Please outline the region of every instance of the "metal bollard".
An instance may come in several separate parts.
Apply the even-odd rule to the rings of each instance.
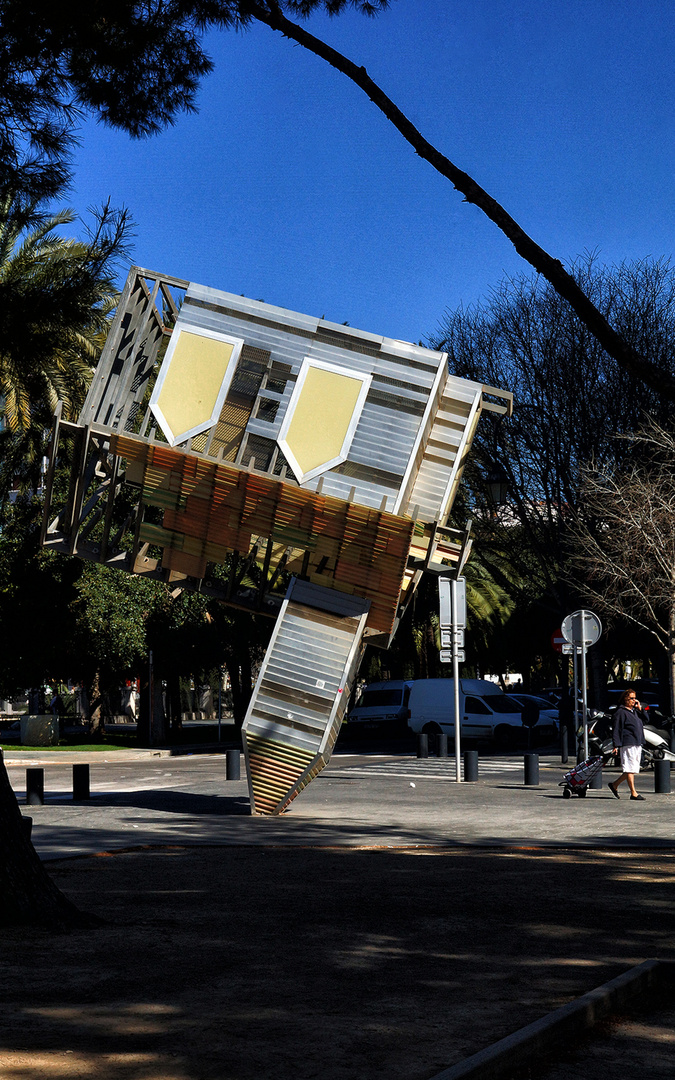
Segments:
[[[565,764],[568,763],[568,733],[567,726],[563,723],[560,727],[560,738],[561,760],[561,764]]]
[[[428,758],[429,754],[428,743],[428,735],[425,733],[419,733],[417,743],[417,758]]]
[[[446,758],[448,755],[448,735],[442,733],[437,736],[437,756],[440,758]]]
[[[670,761],[666,760],[658,760],[654,762],[654,791],[658,794],[666,794],[671,792],[671,772]]]
[[[90,767],[88,763],[80,763],[78,764],[73,764],[72,770],[73,788],[73,801],[86,801],[90,799]]]
[[[237,749],[231,749],[226,751],[226,780],[240,780],[240,751]]]
[[[478,751],[470,750],[472,751],[465,751],[463,756],[464,764],[464,781],[469,782],[474,782],[478,780]]]
[[[603,788],[603,771],[602,766],[592,778],[589,784],[589,789],[600,790]]]
[[[537,786],[539,783],[539,755],[533,752],[524,754],[524,784],[528,786]]]
[[[26,771],[26,802],[30,805],[44,805],[44,768],[28,768]]]

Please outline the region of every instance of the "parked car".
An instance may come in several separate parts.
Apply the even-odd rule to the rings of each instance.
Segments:
[[[354,707],[347,716],[347,724],[365,727],[375,727],[388,726],[392,728],[398,727],[406,722],[409,716],[408,704],[412,681],[398,680],[371,683],[365,686],[358,697]]]
[[[462,738],[491,739],[504,748],[513,745],[523,738],[522,705],[513,694],[506,694],[493,682],[477,679],[460,679],[459,684],[459,700]],[[410,714],[409,725],[412,731],[430,734],[446,734],[454,739],[454,679],[428,679],[415,681],[410,692],[409,705]],[[541,717],[534,730],[537,741],[552,738],[557,734],[557,725],[547,717]]]
[[[536,695],[522,694],[521,693],[509,695],[523,706],[527,702],[531,703],[539,709],[539,717],[540,723],[544,721],[553,727],[552,733],[556,734],[558,730],[558,706],[553,704],[544,697]]]
[[[645,691],[637,690],[637,696],[643,711],[651,723],[658,725],[663,718],[660,708],[660,698],[658,694],[652,691]],[[622,695],[625,691],[626,687],[616,689],[607,688],[608,707],[611,712],[618,706]]]

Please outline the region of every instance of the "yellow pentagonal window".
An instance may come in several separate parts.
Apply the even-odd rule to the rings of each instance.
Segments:
[[[300,483],[324,472],[345,460],[373,377],[341,367],[306,358],[303,362],[297,382],[279,433],[278,442],[296,477]]]
[[[151,410],[169,443],[173,446],[207,430],[217,422],[240,355],[243,341],[204,329],[181,329],[177,327],[174,332],[150,400]]]

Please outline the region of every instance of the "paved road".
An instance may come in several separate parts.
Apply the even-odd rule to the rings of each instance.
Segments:
[[[251,817],[244,770],[240,781],[227,781],[224,754],[173,757],[148,754],[127,759],[91,755],[91,801],[72,803],[72,760],[82,760],[82,755],[44,755],[30,764],[45,763],[45,805],[23,809],[33,818],[35,847],[45,859],[146,844],[327,845],[379,847],[459,844],[610,847],[635,850],[675,846],[675,806],[672,795],[655,795],[653,773],[641,774],[637,784],[647,801],[615,800],[605,788],[589,791],[587,798],[563,800],[560,785],[564,769],[552,754],[540,758],[540,785],[525,787],[522,756],[486,757],[480,760],[478,783],[456,783],[454,758],[419,760],[410,755],[336,754],[328,767],[298,798],[283,817]],[[19,801],[25,804],[25,760],[7,755],[8,772]]]

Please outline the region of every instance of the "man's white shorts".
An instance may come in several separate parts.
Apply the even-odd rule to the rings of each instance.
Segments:
[[[640,767],[642,752],[642,748],[636,746],[620,747],[620,752],[621,768],[624,773],[638,774],[640,771]]]

